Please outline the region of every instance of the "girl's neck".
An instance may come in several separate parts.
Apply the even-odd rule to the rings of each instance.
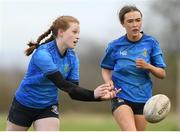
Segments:
[[[142,33],[140,33],[136,36],[130,36],[127,34],[128,39],[131,41],[137,41],[141,39],[142,35]]]
[[[64,55],[67,49],[63,42],[59,39],[56,38],[55,40],[59,51],[62,56]]]

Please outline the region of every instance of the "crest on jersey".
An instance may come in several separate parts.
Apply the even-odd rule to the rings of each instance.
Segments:
[[[148,55],[147,50],[145,47],[143,50],[143,56],[146,57],[147,57],[147,53]]]
[[[64,72],[68,72],[69,70],[69,66],[70,65],[66,64],[64,66]]]

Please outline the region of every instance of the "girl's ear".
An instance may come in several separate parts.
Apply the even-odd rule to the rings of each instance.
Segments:
[[[60,29],[58,31],[58,35],[56,35],[62,37],[64,32],[64,30]]]

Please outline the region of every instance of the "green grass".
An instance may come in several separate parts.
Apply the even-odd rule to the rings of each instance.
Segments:
[[[116,123],[111,114],[88,114],[82,113],[84,114],[76,113],[67,113],[65,114],[61,114],[60,117],[60,130],[63,131],[118,131],[119,129],[118,125]],[[174,114],[170,114],[167,118],[160,122],[155,124],[148,124],[147,130],[152,131],[169,131],[180,130],[177,127],[176,115]],[[6,114],[0,114],[0,131],[4,131],[5,130],[6,120]],[[33,130],[32,128],[29,130]]]
[[[109,131],[118,130],[118,127],[115,122],[113,118],[109,113],[109,115],[103,114],[93,114],[95,115],[89,114],[70,114],[62,116],[62,118],[60,120],[61,124],[60,128],[62,129],[60,130],[67,131],[65,130],[72,131],[74,130],[79,131],[83,130],[94,131],[102,131],[104,130]]]

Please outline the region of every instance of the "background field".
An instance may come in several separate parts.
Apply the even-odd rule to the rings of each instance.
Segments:
[[[65,113],[67,114],[62,114],[60,118],[60,130],[63,131],[118,131],[119,129],[115,121],[111,115],[109,114],[97,114],[73,113]],[[147,130],[152,131],[173,131],[180,130],[176,125],[176,117],[174,114],[170,114],[168,117],[159,123],[153,124],[148,124]],[[5,130],[6,118],[7,115],[5,114],[1,114],[2,119],[0,119],[0,131],[1,131]],[[33,130],[32,128],[29,130]]]

